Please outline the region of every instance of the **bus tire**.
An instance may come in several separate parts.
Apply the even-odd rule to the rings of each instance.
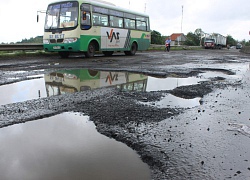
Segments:
[[[85,57],[89,58],[94,56],[95,55],[96,47],[94,42],[90,42],[88,47],[88,51],[86,52],[85,53]]]
[[[103,51],[103,54],[106,56],[113,56],[111,55],[115,52],[113,51]]]
[[[132,56],[136,54],[137,49],[137,45],[134,41],[131,46],[131,47],[130,51],[124,51],[125,55],[129,55]]]
[[[61,51],[63,52],[58,52],[59,56],[64,59],[67,58],[68,58],[70,53],[66,51]]]

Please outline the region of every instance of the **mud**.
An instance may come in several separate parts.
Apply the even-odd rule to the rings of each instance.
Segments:
[[[192,76],[201,76],[201,73],[210,72],[219,72],[223,74],[210,77],[208,81],[204,81],[196,85],[180,86],[172,90],[166,90],[146,92],[122,92],[113,87],[49,97],[4,105],[0,106],[0,127],[31,121],[70,111],[81,112],[90,116],[90,120],[94,122],[99,132],[126,144],[137,152],[143,161],[150,166],[152,179],[227,179],[248,179],[250,175],[249,137],[227,129],[230,123],[244,124],[246,128],[250,125],[249,102],[249,66],[250,56],[235,50],[203,50],[199,51],[172,51],[168,53],[162,52],[140,52],[135,56],[125,56],[118,53],[111,57],[98,56],[90,59],[77,55],[72,56],[68,59],[61,59],[56,56],[49,57],[21,57],[17,59],[0,57],[0,81],[2,85],[32,78],[39,74],[41,70],[45,73],[66,69],[86,68],[109,71],[126,71],[139,73],[160,78],[171,77],[185,78]],[[187,99],[200,98],[200,105],[188,108],[148,106],[145,102],[153,103],[161,100],[167,93],[178,97]]]

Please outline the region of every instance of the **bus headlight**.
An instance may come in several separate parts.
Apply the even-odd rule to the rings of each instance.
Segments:
[[[64,43],[73,43],[77,41],[77,38],[65,38],[64,41]]]
[[[48,39],[43,39],[43,44],[49,44],[50,43]]]

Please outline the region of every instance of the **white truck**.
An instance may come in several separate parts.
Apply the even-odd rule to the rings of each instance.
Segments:
[[[226,41],[228,39],[224,36],[220,34],[216,33],[211,33],[213,34],[206,34],[204,38],[204,48],[206,49],[210,48],[211,49],[220,49],[224,47],[226,47]]]

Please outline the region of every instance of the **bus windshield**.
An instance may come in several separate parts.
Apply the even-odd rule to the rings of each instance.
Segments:
[[[67,2],[59,3],[49,5],[46,13],[45,24],[45,30],[55,29],[60,28],[73,28],[77,26],[78,18],[78,2],[69,2],[71,1]]]

